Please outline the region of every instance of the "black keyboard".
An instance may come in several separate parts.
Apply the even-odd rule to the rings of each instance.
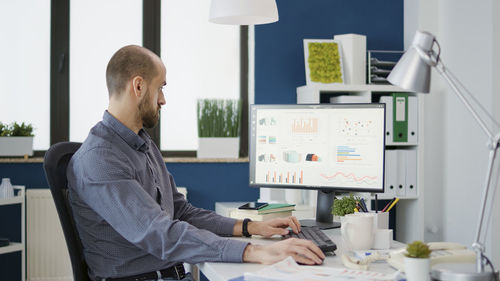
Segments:
[[[297,234],[290,230],[289,234],[283,236],[283,239],[294,238],[304,239],[309,240],[313,242],[325,253],[330,252],[334,252],[337,248],[336,244],[323,233],[317,226],[307,227],[302,226],[301,231]]]

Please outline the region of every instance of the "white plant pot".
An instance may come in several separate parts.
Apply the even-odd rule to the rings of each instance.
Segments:
[[[429,274],[430,270],[430,258],[414,258],[404,257],[405,273],[406,273],[407,281],[430,281],[430,276]]]
[[[198,143],[197,158],[239,158],[239,137],[231,138],[207,138],[203,137],[198,139]]]
[[[24,137],[10,136],[8,137],[0,137],[0,156],[22,156],[26,155],[31,156],[33,155],[33,137]]]

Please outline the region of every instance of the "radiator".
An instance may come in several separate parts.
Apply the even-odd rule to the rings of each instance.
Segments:
[[[27,195],[27,226],[26,230],[27,252],[27,281],[54,281],[73,280],[72,271],[69,255],[62,230],[53,200],[49,189],[28,189],[26,193]]]

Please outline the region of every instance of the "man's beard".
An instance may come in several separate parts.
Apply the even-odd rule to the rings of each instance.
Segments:
[[[143,125],[143,127],[148,128],[152,128],[156,126],[158,122],[159,118],[159,112],[160,108],[158,107],[155,109],[151,108],[149,98],[150,100],[150,91],[148,91],[138,106],[139,113],[139,117],[142,121]]]

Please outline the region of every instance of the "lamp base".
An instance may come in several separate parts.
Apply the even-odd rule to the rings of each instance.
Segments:
[[[475,264],[467,263],[468,264],[450,263],[443,264],[438,264],[432,267],[431,274],[432,280],[451,281],[451,280],[460,281],[495,281],[495,273],[498,277],[498,272],[494,273],[488,270],[480,273],[476,271]]]

